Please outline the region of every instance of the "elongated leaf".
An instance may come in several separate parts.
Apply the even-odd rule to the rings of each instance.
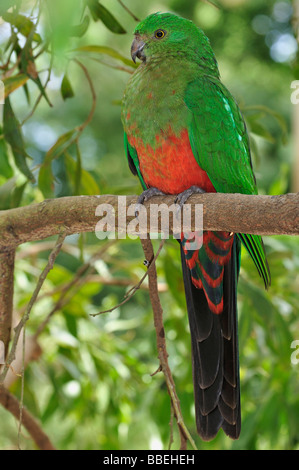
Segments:
[[[35,24],[27,17],[23,15],[14,13],[6,12],[6,13],[2,15],[2,18],[7,22],[15,26],[22,35],[28,38],[33,28],[34,30],[35,28]],[[39,43],[42,41],[42,40],[39,34],[35,32],[33,33],[32,40]]]
[[[67,153],[65,153],[65,160],[66,168],[69,178],[74,188],[74,194],[87,195],[97,195],[101,193],[100,189],[97,183],[91,174],[85,170],[81,168],[80,186],[76,187],[78,184],[78,163]]]
[[[74,37],[81,37],[85,34],[88,29],[90,23],[90,19],[89,16],[86,15],[83,20],[81,24],[73,26],[71,30],[70,35]]]
[[[30,181],[34,182],[35,179],[27,164],[26,160],[28,156],[25,150],[22,133],[20,128],[19,123],[14,113],[10,102],[10,98],[8,96],[5,101],[4,110],[4,135],[6,140],[11,146],[15,162],[18,168]]]
[[[44,162],[42,164],[39,172],[38,183],[39,188],[45,197],[48,198],[54,197],[54,177],[51,164],[53,160],[59,158],[67,149],[73,142],[73,139],[76,135],[77,131],[78,130],[74,129],[60,136],[52,147],[48,151],[45,156]]]
[[[26,182],[19,186],[16,186],[13,191],[12,195],[11,204],[11,208],[19,207],[21,205],[22,199],[25,189],[27,185],[27,180]]]
[[[0,187],[0,210],[4,210],[12,208],[11,207],[11,201],[13,190],[15,186],[16,177],[15,179],[14,177],[10,179]]]
[[[88,0],[88,5],[92,15],[94,21],[101,20],[109,30],[117,34],[124,34],[127,32],[126,31],[109,11],[100,3],[96,0]]]
[[[49,21],[46,22],[45,27],[45,34],[49,39],[51,43],[51,49],[55,55],[55,60],[64,62],[66,52],[69,48],[70,41],[73,31],[74,25],[77,25],[78,17],[81,13],[82,4],[86,3],[81,0],[44,0],[43,3],[47,5],[47,12]]]
[[[69,146],[73,141],[76,134],[77,134],[77,130],[76,129],[72,129],[59,137],[55,143],[49,150],[46,154],[44,162],[44,164],[48,164],[61,155],[62,155]]]
[[[0,138],[0,176],[3,176],[8,179],[12,177],[13,175],[13,171],[9,163],[9,159],[8,156],[6,143],[4,138]],[[0,126],[0,135],[3,132]]]
[[[5,98],[11,94],[14,91],[20,87],[25,85],[29,78],[29,76],[23,73],[20,73],[16,75],[8,78],[7,78],[3,81],[5,89],[4,94]]]
[[[30,98],[29,89],[27,84],[27,80],[30,78],[27,75],[22,73],[22,65],[23,64],[19,63],[18,64],[19,73],[18,76],[22,75],[21,76],[25,81],[25,77],[26,75],[27,79],[25,83],[23,84],[23,88],[26,98],[28,105],[30,105]],[[14,44],[14,50],[16,54],[19,58],[20,55],[21,57],[22,49],[19,44],[17,37],[16,36],[16,40]]]
[[[76,49],[75,50],[75,51],[92,53],[99,54],[103,54],[118,60],[125,64],[125,65],[129,66],[133,68],[137,68],[139,66],[135,64],[134,64],[132,60],[128,59],[120,54],[119,52],[107,46],[93,45],[84,45],[86,46],[81,46]]]
[[[278,112],[266,106],[262,105],[255,105],[251,106],[246,106],[244,109],[245,112],[253,110],[259,111],[272,116],[278,123],[281,129],[282,133],[282,139],[283,143],[287,143],[288,130],[286,121],[285,120],[283,116]]]
[[[77,156],[75,175],[74,194],[76,195],[80,195],[80,190],[82,174],[82,159],[80,149],[78,142],[77,141],[76,150],[76,158]]]
[[[27,184],[27,182],[23,183],[20,187],[16,185],[16,177],[12,177],[4,184],[0,188],[0,210],[5,210],[13,208],[20,206],[23,194]]]
[[[265,126],[264,126],[260,123],[254,120],[249,120],[247,119],[250,125],[250,128],[251,132],[263,138],[271,143],[274,143],[275,141],[274,137],[271,134]]]
[[[63,100],[74,97],[74,92],[70,82],[68,76],[65,74],[62,81],[61,88],[61,92]]]
[[[38,180],[38,186],[42,193],[45,198],[50,198],[54,197],[54,178],[51,166],[51,163],[48,163],[41,166],[39,173]]]
[[[32,48],[32,41],[34,33],[34,24],[33,26],[21,54],[21,59],[22,71],[28,75],[31,80],[33,80],[38,87],[43,96],[51,107],[53,106],[48,98],[44,88],[41,82],[37,72],[34,60]]]
[[[6,144],[4,139],[0,139],[0,176],[3,176],[8,179],[12,177],[13,175],[13,170],[10,165],[8,159]]]
[[[28,104],[29,106],[31,101],[30,98],[29,89],[27,84],[26,82],[23,86],[23,88],[26,98]]]

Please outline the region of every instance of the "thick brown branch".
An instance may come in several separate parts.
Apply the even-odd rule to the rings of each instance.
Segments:
[[[95,215],[96,209],[100,204],[108,204],[115,212],[115,231],[122,231],[126,230],[128,223],[134,219],[134,215],[128,216],[123,210],[123,199],[113,195],[104,195],[100,196],[80,196],[46,200],[42,203],[0,212],[0,251],[9,250],[25,242],[40,240],[60,233],[60,229],[63,225],[69,234],[95,231],[96,224],[100,221],[101,217]],[[290,235],[299,235],[299,193],[276,196],[267,196],[232,194],[210,193],[201,195],[194,195],[188,201],[192,206],[192,229],[194,225],[196,204],[203,204],[203,226],[204,230],[227,231],[265,235],[285,234]],[[154,197],[144,205],[149,213],[150,204],[160,204],[164,203],[170,206],[174,203],[175,196]],[[127,196],[126,201],[127,207],[135,204],[137,200],[136,196]],[[160,226],[150,227],[148,218],[148,226],[145,232],[151,230],[161,231]]]
[[[15,253],[14,249],[9,251],[0,253],[0,365],[5,362],[4,360],[7,354],[10,339],[12,322],[13,295],[14,263]]]
[[[44,450],[55,450],[55,448],[51,442],[49,438],[44,432],[33,416],[23,407],[22,419],[22,423],[29,433],[39,449]],[[17,399],[7,390],[2,386],[0,386],[0,402],[2,406],[6,409],[18,420],[20,416],[20,405]]]

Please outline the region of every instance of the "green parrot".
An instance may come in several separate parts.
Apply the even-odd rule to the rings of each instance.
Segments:
[[[220,80],[217,62],[207,37],[193,22],[171,13],[156,13],[150,15],[135,28],[131,52],[134,63],[138,57],[141,62],[126,86],[122,107],[122,119],[125,135],[125,145],[129,166],[133,174],[139,177],[143,191],[137,202],[142,203],[158,193],[176,195],[176,201],[182,207],[190,195],[196,192],[211,192],[257,194],[257,187],[252,167],[248,136],[244,120],[235,100]],[[190,238],[183,233],[179,241],[181,252],[182,270],[191,335],[194,393],[197,431],[203,440],[213,440],[221,427],[228,436],[234,439],[239,437],[241,426],[239,367],[237,327],[237,284],[240,266],[241,243],[246,247],[267,289],[270,284],[270,273],[261,237],[256,235],[222,232],[203,231],[201,248],[191,250]]]

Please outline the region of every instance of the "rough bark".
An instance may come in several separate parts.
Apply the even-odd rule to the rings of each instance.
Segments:
[[[108,204],[115,210],[115,230],[120,232],[126,230],[127,224],[134,219],[134,215],[129,216],[123,212],[123,196],[105,195],[101,196],[81,196],[47,200],[41,203],[0,212],[0,251],[8,251],[25,242],[40,240],[60,233],[61,227],[65,227],[68,234],[95,231],[96,224],[102,218],[95,215],[97,207],[101,204]],[[265,235],[283,234],[288,235],[299,235],[299,193],[294,193],[276,196],[210,193],[201,195],[194,195],[188,201],[192,206],[192,229],[194,225],[196,204],[203,204],[203,226],[204,230],[227,231]],[[150,204],[160,204],[164,203],[170,206],[174,203],[175,196],[159,196],[152,199],[144,205],[149,212]],[[137,196],[127,196],[126,201],[127,207],[136,204]],[[152,231],[162,231],[160,226],[151,226]],[[150,229],[149,224],[145,232]]]
[[[13,301],[14,271],[14,264],[15,252],[13,248],[12,250],[4,252],[0,252],[0,366],[3,362],[7,354],[11,333]]]

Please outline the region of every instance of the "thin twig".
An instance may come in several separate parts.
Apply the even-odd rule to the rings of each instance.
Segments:
[[[73,296],[73,294],[70,294],[70,291],[75,285],[78,292],[81,285],[86,283],[86,276],[90,269],[92,268],[95,261],[102,257],[103,253],[105,253],[110,246],[116,242],[116,240],[112,240],[103,247],[103,248],[93,255],[89,261],[81,266],[80,267],[71,281],[69,282],[61,289],[59,298],[54,306],[43,322],[38,327],[34,335],[35,341],[45,328],[54,314],[55,313],[63,308],[69,301]],[[69,294],[69,296],[66,295]]]
[[[134,16],[136,15],[132,13],[128,8],[122,1],[123,0],[118,0],[118,1],[124,9],[128,12],[130,16],[132,16],[134,20],[139,22],[141,21],[137,18],[139,17]]]
[[[171,403],[171,413],[169,427],[170,425],[170,434],[169,441],[168,450],[170,450],[172,445],[174,441],[173,434],[173,429],[174,413],[174,409]]]
[[[165,239],[163,239],[156,254],[153,259],[148,265],[148,268],[146,272],[137,284],[130,289],[126,294],[122,302],[111,308],[91,315],[93,317],[106,313],[109,313],[113,311],[126,303],[133,297],[136,292],[140,287],[148,275],[160,253],[164,245],[165,241]]]
[[[149,237],[146,239],[141,239],[142,245],[146,259],[150,263],[150,267],[148,270],[149,286],[150,298],[153,310],[154,318],[154,323],[156,332],[158,355],[160,363],[161,369],[164,375],[167,387],[171,400],[180,435],[181,443],[180,450],[187,450],[187,441],[189,441],[194,449],[197,449],[195,444],[184,422],[180,407],[180,403],[176,391],[175,385],[168,362],[168,355],[166,347],[164,324],[163,323],[163,310],[161,304],[157,287],[157,273],[155,265],[155,258],[152,244]]]
[[[97,99],[95,89],[87,68],[77,59],[73,59],[75,63],[77,63],[83,71],[89,84],[92,96],[92,107],[90,112],[85,122],[80,125],[77,129],[79,133],[82,133],[83,131],[92,120],[96,109],[96,103]]]
[[[24,395],[25,375],[25,345],[26,329],[24,326],[23,331],[23,335],[22,354],[22,358],[21,379],[21,395],[19,408],[20,412],[19,415],[18,436],[17,443],[18,441],[18,449],[21,450],[21,439],[22,425],[23,419],[24,399]]]
[[[30,413],[27,409],[23,409],[22,417],[23,425],[27,430],[32,438],[39,449],[44,450],[56,450],[49,438],[45,433],[36,420]],[[16,397],[7,390],[2,386],[0,386],[0,404],[6,409],[17,419],[19,419],[19,413],[20,405]]]
[[[132,67],[132,68],[129,69],[129,68],[115,64],[109,63],[99,59],[98,58],[90,57],[89,59],[106,66],[111,68],[114,69],[126,72],[126,73],[133,74],[136,69]]]
[[[49,272],[53,268],[56,258],[60,251],[65,238],[67,234],[66,229],[60,235],[51,253],[47,264],[40,276],[33,294],[29,302],[25,313],[16,327],[14,328],[15,334],[9,354],[2,371],[0,375],[0,385],[3,384],[8,371],[10,366],[15,359],[16,355],[16,349],[22,329],[24,328],[30,316],[30,313],[34,304],[35,303],[41,288]]]
[[[126,297],[131,290],[134,282],[131,278],[122,278],[114,277],[108,278],[91,272],[90,274],[84,273],[81,274],[84,283],[95,283],[99,285],[111,286],[120,287],[130,287],[131,289],[126,293]],[[53,296],[57,294],[63,296],[75,287],[77,292],[81,285],[80,277],[79,279],[76,272],[75,276],[76,278],[74,283],[74,279],[53,289],[50,291],[44,293],[38,297],[37,302]],[[162,282],[158,284],[158,289],[160,293],[168,292],[167,284]],[[140,289],[148,291],[149,290],[148,285],[143,284],[140,285]],[[22,315],[26,309],[26,306],[18,310],[18,314]],[[56,304],[62,299],[60,297]],[[57,311],[56,305],[54,310]]]

